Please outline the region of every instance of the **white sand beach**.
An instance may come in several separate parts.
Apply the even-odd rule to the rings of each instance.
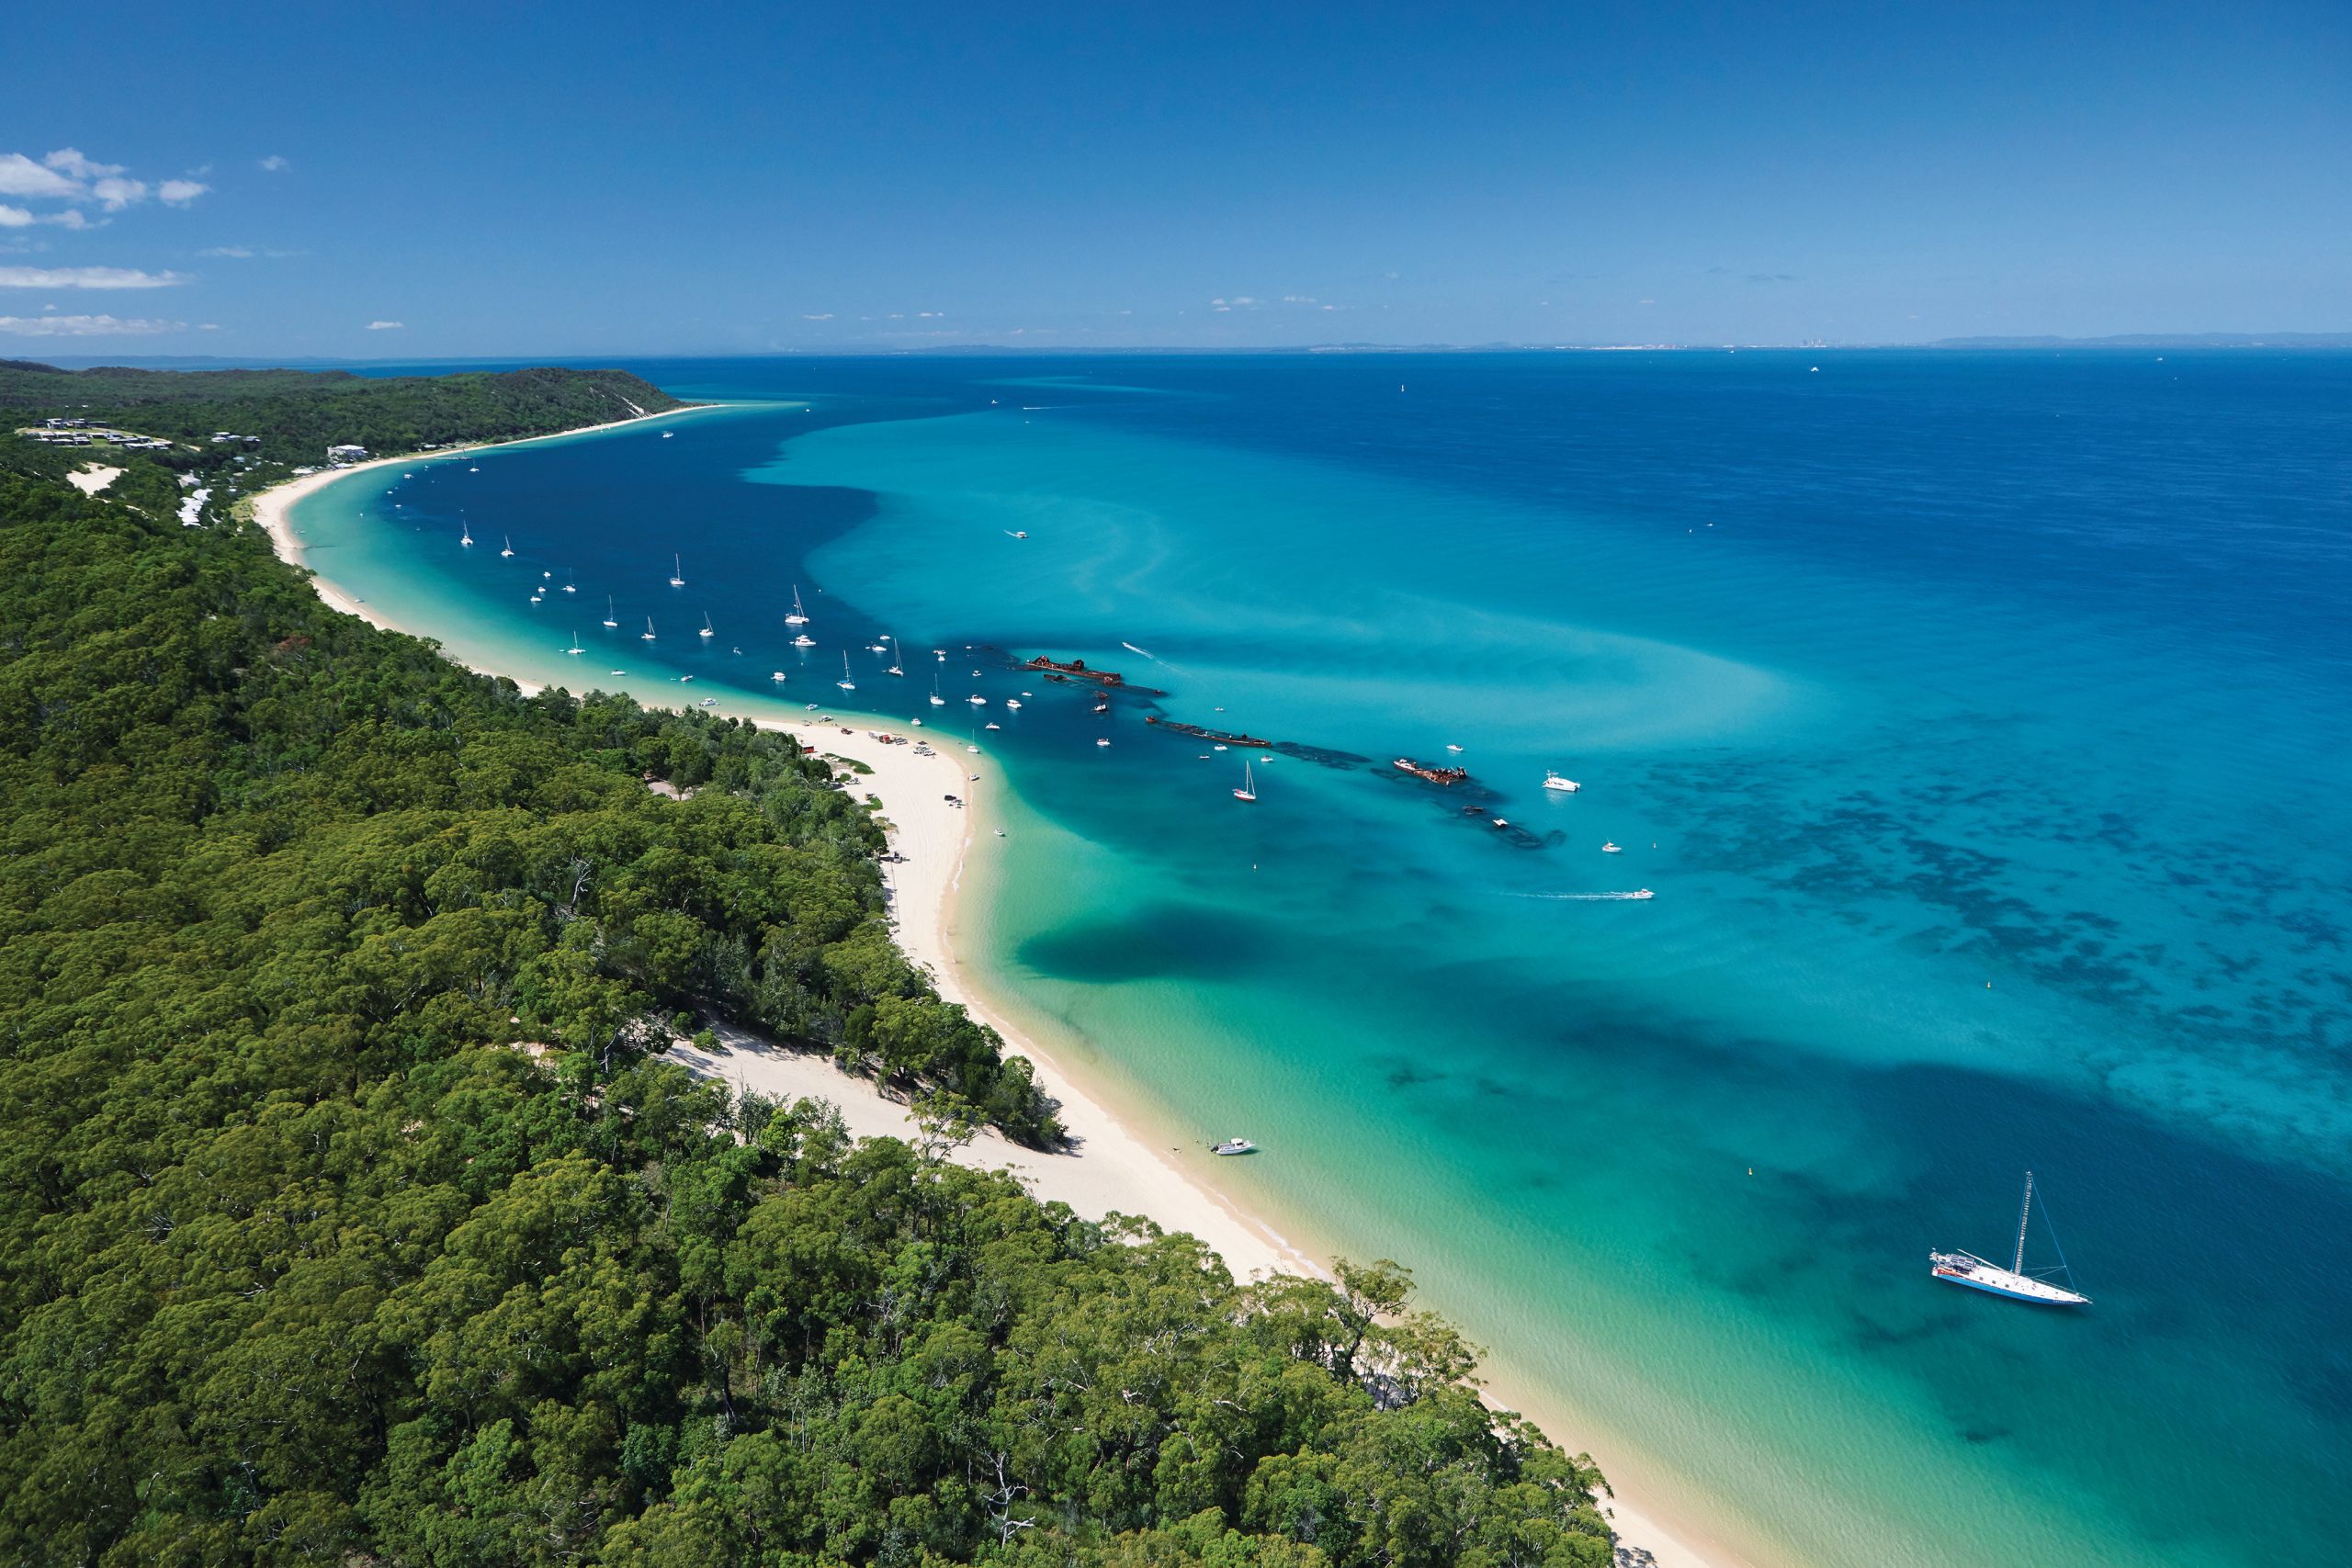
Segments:
[[[999,783],[993,764],[943,734],[934,756],[919,756],[911,744],[886,744],[857,716],[825,723],[815,714],[803,722],[754,717],[761,727],[797,736],[804,746],[866,765],[871,774],[842,773],[852,795],[878,800],[897,860],[883,864],[899,944],[947,999],[962,1004],[1001,1033],[1007,1052],[1031,1060],[1073,1140],[1067,1152],[1046,1153],[1018,1147],[990,1129],[953,1156],[973,1166],[1013,1171],[1039,1199],[1062,1201],[1088,1219],[1115,1213],[1142,1216],[1206,1241],[1241,1280],[1278,1272],[1323,1274],[1316,1259],[1183,1167],[1213,1161],[1204,1146],[1175,1148],[1123,1122],[1048,1055],[986,1004],[957,959],[949,940],[968,855],[977,838],[991,830],[991,797]],[[844,1075],[823,1055],[781,1047],[733,1028],[719,1028],[717,1053],[683,1043],[673,1052],[686,1066],[767,1097],[829,1100],[855,1135],[912,1136],[917,1130],[910,1109],[869,1080]],[[1739,1568],[1746,1561],[1688,1529],[1670,1529],[1621,1496],[1603,1505],[1618,1531],[1620,1568]],[[254,513],[285,560],[303,565],[302,545],[288,514],[295,502],[340,479],[393,463],[405,466],[462,455],[465,450],[383,459],[304,477],[254,497]],[[385,621],[344,589],[313,578],[327,604],[389,629],[417,631]],[[1506,1390],[1488,1390],[1494,1404],[1524,1409]],[[752,716],[722,698],[717,714]],[[1572,1433],[1554,1433],[1572,1450],[1583,1446]]]

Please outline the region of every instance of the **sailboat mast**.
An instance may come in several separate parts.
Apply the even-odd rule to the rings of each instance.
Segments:
[[[2033,1174],[2030,1169],[2026,1174],[2015,1258],[2011,1272],[2022,1273],[2023,1254],[2030,1218],[2033,1188]]]

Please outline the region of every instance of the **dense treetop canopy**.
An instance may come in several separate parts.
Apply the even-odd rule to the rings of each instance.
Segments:
[[[295,1563],[720,1565],[958,1562],[1438,1568],[1607,1563],[1594,1471],[1475,1396],[1469,1348],[1442,1322],[1408,1311],[1401,1269],[1340,1268],[1340,1280],[1239,1286],[1198,1243],[1135,1223],[1090,1224],[944,1155],[976,1120],[1050,1147],[1060,1132],[1026,1065],[922,981],[888,940],[872,816],[786,738],[603,695],[526,695],[325,607],[254,529],[215,506],[190,528],[161,508],[181,487],[154,463],[85,498],[10,447],[0,451],[0,1564]],[[932,1140],[851,1142],[829,1107],[736,1099],[665,1055],[676,1031],[717,1016],[822,1051],[922,1104]],[[430,382],[357,382],[349,395],[433,400]],[[207,431],[248,423],[194,395],[175,402]]]

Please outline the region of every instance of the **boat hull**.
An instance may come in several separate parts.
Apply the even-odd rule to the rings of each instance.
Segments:
[[[1955,1266],[1939,1259],[1931,1259],[1931,1276],[1941,1281],[2036,1305],[2055,1306],[2082,1306],[2091,1304],[2088,1297],[2021,1274],[1972,1260],[1968,1266]]]

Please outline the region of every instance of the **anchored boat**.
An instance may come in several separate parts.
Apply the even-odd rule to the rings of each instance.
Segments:
[[[2030,1169],[2026,1174],[2013,1265],[2005,1268],[1965,1251],[1930,1253],[1931,1273],[1935,1279],[2009,1298],[2041,1304],[2075,1306],[2091,1304],[2091,1299],[2073,1289],[2071,1272],[2060,1249],[2058,1268],[2028,1274],[2023,1268],[2025,1245],[2035,1201],[2035,1177]],[[2041,1276],[2055,1273],[2065,1278],[2064,1287]],[[2045,1228],[2049,1224],[2044,1207]],[[2057,1247],[2053,1230],[2052,1247]]]

